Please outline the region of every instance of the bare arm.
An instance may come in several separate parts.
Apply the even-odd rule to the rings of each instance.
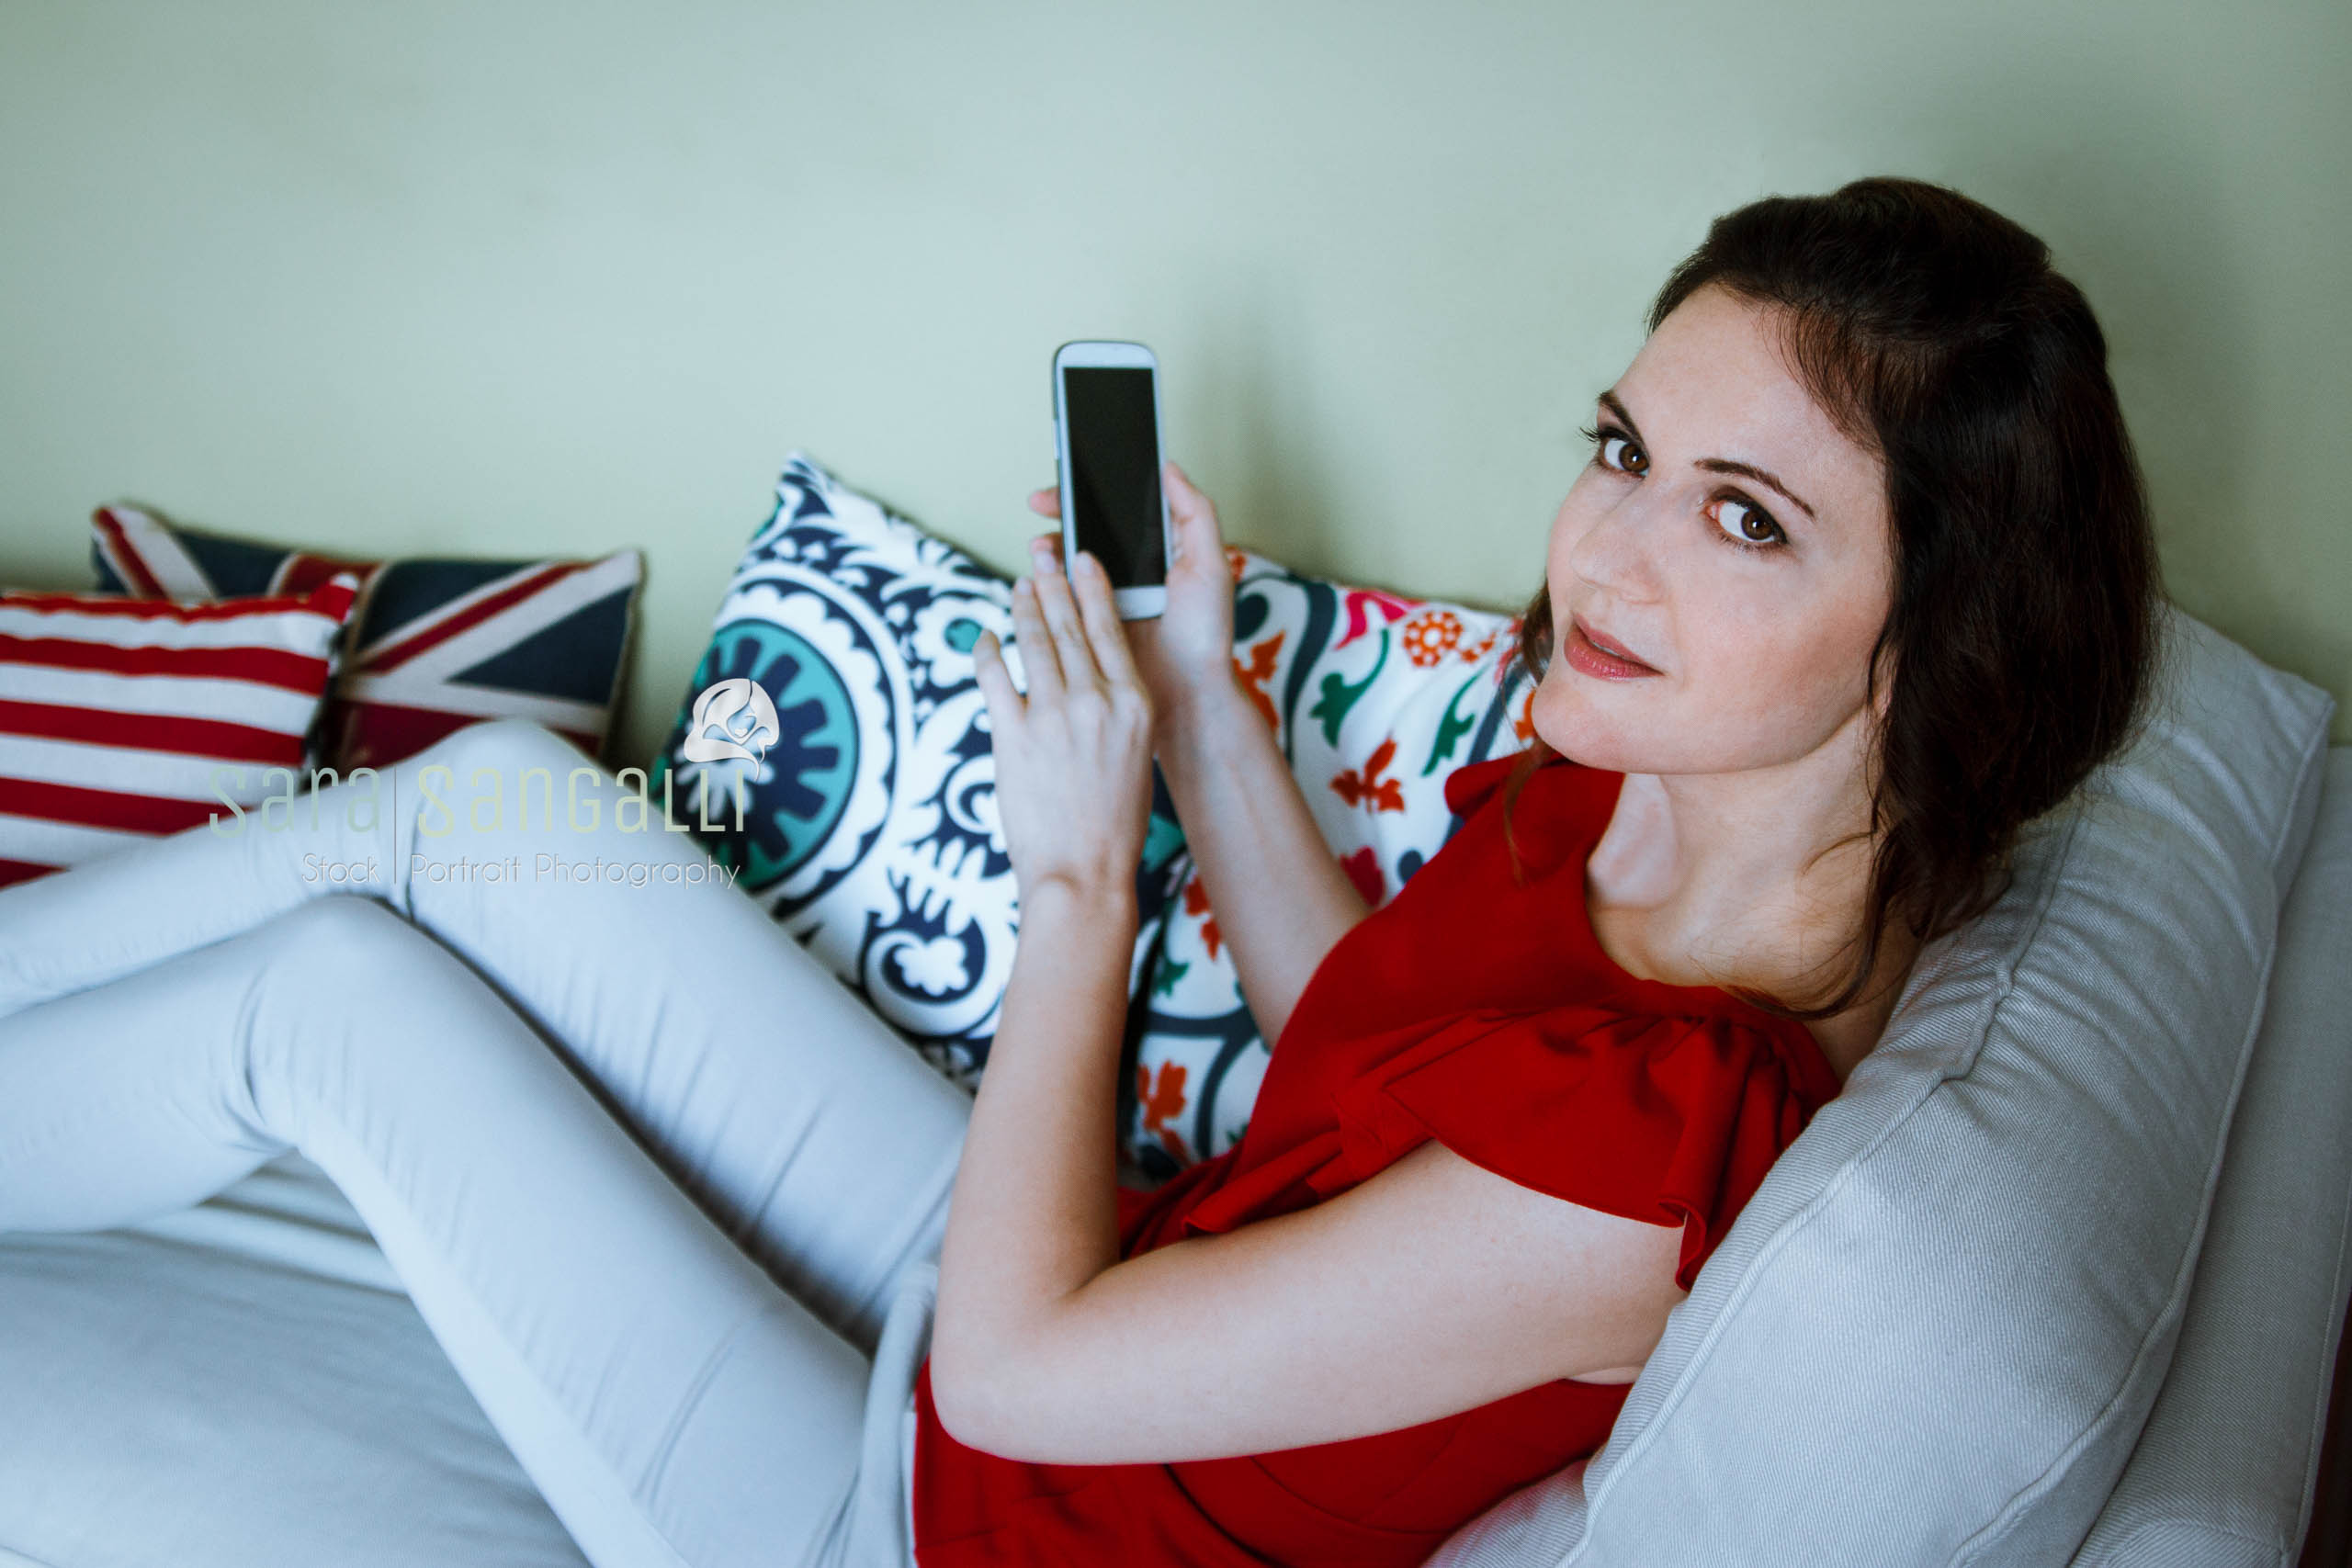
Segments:
[[[961,1442],[1017,1459],[1090,1463],[1212,1458],[1334,1440],[1425,1421],[1564,1376],[1623,1382],[1655,1347],[1674,1302],[1679,1229],[1618,1217],[1536,1192],[1428,1144],[1360,1186],[1308,1210],[1117,1258],[1111,1118],[1127,956],[1136,927],[1131,876],[1146,818],[1151,712],[1100,572],[1080,564],[1075,601],[1047,554],[1014,599],[1030,692],[1016,694],[989,636],[974,652],[995,736],[1001,818],[1022,887],[1023,936],[962,1155],[944,1244],[931,1371],[941,1420]]]
[[[1231,653],[1231,578],[1215,506],[1171,461],[1163,471],[1177,549],[1169,569],[1167,610],[1160,617],[1126,624],[1135,662],[1154,700],[1154,748],[1253,1018],[1269,1044],[1278,1039],[1307,980],[1340,937],[1369,910],[1326,843],[1271,729],[1237,684]],[[1059,516],[1058,491],[1048,489],[1032,494],[1031,507],[1044,515]]]
[[[1027,678],[1025,695],[1013,688],[994,634],[983,633],[973,655],[992,736],[999,819],[1019,884],[1022,931],[988,1066],[967,1127],[944,1233],[933,1356],[935,1394],[960,1412],[1034,1323],[1116,1262],[1114,1145],[1115,1077],[1128,964],[1137,919],[1132,878],[1148,816],[1150,704],[1123,640],[1107,579],[1091,557],[1074,562],[1075,584],[1058,570],[1057,553],[1042,539],[1031,542],[1035,575],[1015,581],[1012,608]]]
[[[947,1430],[967,1445],[1032,1462],[1174,1462],[1272,1451],[1417,1425],[1564,1377],[1611,1384],[1634,1381],[1684,1293],[1674,1283],[1680,1228],[1623,1218],[1536,1192],[1429,1143],[1360,1186],[1306,1210],[1168,1245],[1101,1269],[1080,1288],[1000,1317],[989,1338],[950,1339],[944,1283],[933,1367],[934,1397]]]

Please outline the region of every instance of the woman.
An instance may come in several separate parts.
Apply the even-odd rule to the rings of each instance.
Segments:
[[[1170,467],[1178,547],[1162,618],[1122,625],[1097,565],[1041,540],[1013,601],[1027,689],[1016,691],[992,637],[976,648],[1024,929],[985,1085],[968,1108],[770,925],[673,837],[621,833],[622,791],[539,731],[490,726],[402,766],[374,817],[340,785],[281,833],[193,834],[0,895],[0,1228],[104,1225],[201,1197],[290,1144],[322,1165],[366,1217],[460,1372],[594,1562],[904,1562],[900,1438],[913,1453],[910,1517],[921,1562],[1412,1563],[1501,1495],[1595,1450],[1699,1266],[1775,1156],[1875,1044],[1917,953],[1990,902],[2018,826],[2057,802],[2129,733],[2152,650],[2153,557],[2139,480],[2089,310],[2023,230],[1937,186],[1881,179],[1727,214],[1660,294],[1643,350],[1598,403],[1591,457],[1554,520],[1544,582],[1522,623],[1537,743],[1452,777],[1456,834],[1375,917],[1331,860],[1267,731],[1230,680],[1230,584],[1214,509]],[[1273,1059],[1242,1144],[1148,1195],[1114,1190],[1111,1117],[1149,765],[1158,752]],[[933,1352],[919,1370],[929,1258],[939,1255]],[[593,860],[654,863],[643,885],[579,870]],[[536,770],[569,807],[526,818]]]

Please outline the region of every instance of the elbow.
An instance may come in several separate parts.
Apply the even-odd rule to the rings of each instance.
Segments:
[[[991,1434],[991,1400],[983,1381],[962,1355],[951,1353],[946,1344],[935,1341],[929,1360],[930,1387],[937,1417],[946,1435],[964,1447],[992,1452],[987,1440]]]
[[[1046,1458],[1039,1446],[1035,1399],[1028,1393],[1035,1382],[1005,1347],[974,1346],[960,1339],[935,1341],[930,1361],[931,1392],[940,1424],[948,1436],[965,1447],[1012,1460],[1038,1462]]]

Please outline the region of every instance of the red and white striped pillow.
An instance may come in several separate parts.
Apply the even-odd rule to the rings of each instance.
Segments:
[[[307,592],[192,604],[70,593],[0,592],[0,886],[106,854],[137,841],[203,823],[231,802],[243,807],[306,784],[307,745],[334,671],[339,639],[355,601],[358,580],[345,573]]]
[[[93,517],[93,555],[98,588],[139,597],[213,603],[234,595],[302,593],[345,570],[357,573],[361,588],[345,660],[328,703],[322,747],[339,769],[386,766],[482,717],[522,717],[545,725],[595,755],[603,750],[614,714],[642,576],[642,553],[628,547],[597,558],[488,559],[431,557],[361,561],[188,528],[149,510],[119,504],[97,509]]]

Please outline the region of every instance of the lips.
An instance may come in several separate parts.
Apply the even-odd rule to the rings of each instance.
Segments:
[[[1575,670],[1597,678],[1623,680],[1655,676],[1662,673],[1635,657],[1631,650],[1603,634],[1594,634],[1580,619],[1571,616],[1568,636],[1563,639],[1562,654]]]

